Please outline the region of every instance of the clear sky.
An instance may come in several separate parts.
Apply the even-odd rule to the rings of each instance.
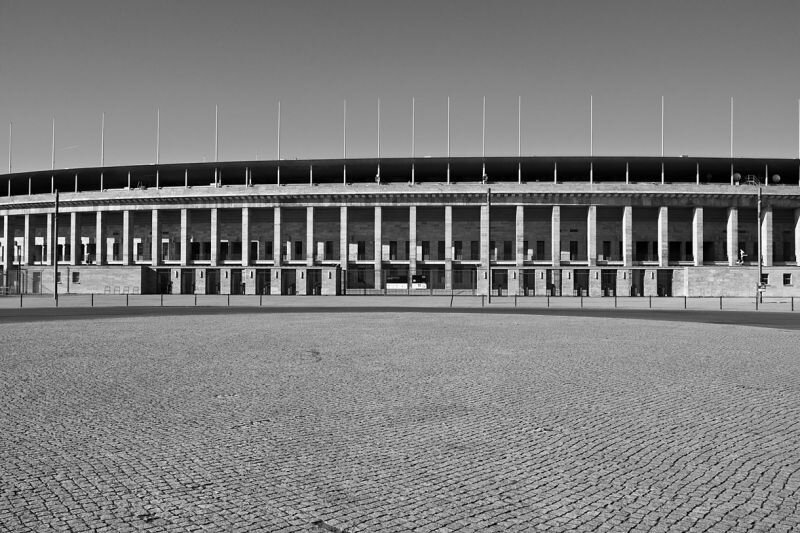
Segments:
[[[99,165],[101,112],[106,112],[105,164],[154,163],[156,108],[161,109],[161,162],[214,160],[214,105],[220,105],[221,160],[276,158],[278,99],[282,105],[281,155],[285,158],[325,158],[342,156],[342,100],[348,100],[348,157],[376,156],[376,100],[380,96],[382,156],[408,156],[411,152],[411,98],[416,97],[416,155],[446,155],[446,97],[451,96],[451,155],[481,155],[481,97],[487,96],[486,156],[517,154],[517,96],[521,96],[523,155],[589,155],[589,94],[594,98],[594,155],[659,155],[661,96],[666,97],[665,155],[729,156],[729,97],[734,97],[735,153],[740,156],[798,157],[798,99],[800,95],[800,0],[695,0],[343,1],[300,1],[0,0],[0,124],[13,125],[13,170],[17,171],[50,168],[51,120],[56,119],[56,167]],[[6,148],[0,155],[0,173],[7,171]]]

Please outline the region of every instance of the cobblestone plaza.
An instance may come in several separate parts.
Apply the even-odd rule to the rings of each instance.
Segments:
[[[143,317],[0,324],[2,362],[0,422],[0,529],[15,531],[188,531],[201,529],[243,531],[790,531],[800,520],[800,368],[796,332],[740,326],[577,317],[403,313],[294,314]]]

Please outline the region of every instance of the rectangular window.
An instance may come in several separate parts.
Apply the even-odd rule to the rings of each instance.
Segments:
[[[357,241],[357,260],[362,261],[366,259],[366,242],[364,241]]]
[[[528,260],[528,253],[529,247],[528,249],[529,242],[526,240],[524,240],[523,243],[523,260]]]
[[[761,276],[761,284],[764,285],[768,285],[769,283],[769,274],[767,273],[762,273]]]
[[[241,260],[242,249],[242,245],[241,241],[235,241],[230,244],[231,254],[231,259],[236,260]]]
[[[783,284],[784,286],[788,286],[792,285],[792,274],[790,273],[784,273],[783,276]]]
[[[60,284],[61,282],[62,284],[62,272],[57,272],[56,277],[56,282]]]
[[[397,241],[390,241],[389,246],[389,260],[397,260],[397,251],[398,245]]]
[[[80,272],[74,271],[71,273],[72,277],[72,283],[79,284],[80,282]]]
[[[544,260],[545,258],[545,241],[541,240],[537,240],[536,247],[536,259],[540,260]]]
[[[437,252],[437,259],[440,260],[444,260],[445,258],[445,241],[438,241]]]
[[[468,259],[475,260],[480,260],[480,241],[470,241],[470,258]]]
[[[422,261],[426,261],[430,260],[430,242],[428,241],[422,241],[421,245],[422,249]]]
[[[504,241],[503,255],[503,259],[506,260],[510,260],[514,259],[512,255],[512,242],[510,241]]]
[[[161,245],[161,259],[164,260],[169,260],[169,243],[167,242],[162,242]]]
[[[570,241],[569,247],[570,255],[570,260],[577,260],[578,254],[578,241]]]
[[[652,245],[652,253],[650,257],[651,262],[652,261],[657,261],[658,259],[658,242],[653,240]]]
[[[252,261],[261,259],[258,254],[259,250],[259,241],[251,241],[250,244],[250,260]]]
[[[143,260],[144,250],[143,243],[139,242],[136,245],[136,260],[139,261]],[[87,251],[90,257],[92,257],[95,255],[94,248],[94,244],[89,244],[87,247]]]
[[[603,241],[602,246],[602,251],[603,259],[607,261],[610,260],[611,252],[611,241]]]
[[[224,261],[228,259],[229,251],[229,246],[230,246],[228,241],[221,241],[219,244],[219,256],[218,261]]]
[[[333,245],[333,241],[325,241],[325,260],[333,260],[334,250]]]
[[[264,256],[266,260],[272,260],[274,256],[273,243],[272,241],[265,241],[264,250]]]
[[[495,241],[490,241],[489,246],[489,250],[490,260],[495,261],[497,260],[497,252],[496,245]]]
[[[694,257],[693,246],[691,241],[686,241],[685,244],[685,256],[686,260],[694,261]]]
[[[303,241],[294,241],[294,259],[303,259]]]
[[[462,241],[454,241],[454,260],[459,260],[459,261],[463,259],[463,245]]]

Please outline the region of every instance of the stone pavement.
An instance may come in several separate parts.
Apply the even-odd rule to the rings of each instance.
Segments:
[[[736,326],[540,315],[392,313],[288,313],[118,317],[100,320],[0,323],[2,372],[0,376],[0,529],[12,531],[342,531],[791,531],[800,521],[800,362],[797,332]]]

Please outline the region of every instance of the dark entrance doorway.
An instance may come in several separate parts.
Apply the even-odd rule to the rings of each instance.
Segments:
[[[256,294],[262,295],[266,294],[270,294],[271,289],[270,278],[270,269],[264,270],[257,270],[255,275],[256,283]]]
[[[547,295],[552,296],[561,296],[561,269],[547,269],[546,273],[546,277]]]
[[[492,294],[499,296],[508,295],[508,269],[491,269],[492,279]]]
[[[230,294],[237,295],[244,294],[244,289],[242,281],[242,269],[231,269],[231,277]]]
[[[206,294],[220,294],[220,271],[217,269],[206,269]]]
[[[671,297],[672,295],[673,270],[669,269],[657,270],[657,295],[663,297]]]
[[[643,296],[644,292],[644,279],[645,271],[641,269],[631,270],[631,296],[637,296],[635,297]]]
[[[169,294],[171,290],[170,270],[160,269],[156,271],[156,292],[159,294]]]
[[[574,278],[573,295],[576,296],[588,296],[589,284],[589,269],[577,269],[573,271]]]
[[[296,271],[293,269],[282,269],[281,274],[281,295],[296,295]]]
[[[535,270],[521,270],[522,282],[522,291],[523,295],[527,296],[531,296],[535,295]]]
[[[616,296],[616,286],[617,270],[601,270],[601,292],[602,296],[611,297]]]
[[[190,269],[181,269],[181,294],[193,294],[195,291],[195,271]]]
[[[322,273],[321,269],[307,269],[306,274],[306,295],[321,295],[322,277]]]

